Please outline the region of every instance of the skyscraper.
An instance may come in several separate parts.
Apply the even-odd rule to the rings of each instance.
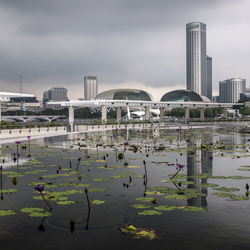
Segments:
[[[219,82],[219,102],[222,103],[235,103],[239,101],[240,97],[240,93],[244,93],[246,88],[246,81],[245,79],[237,78],[231,78],[233,79],[229,79],[222,81]]]
[[[97,77],[95,76],[85,76],[84,79],[84,99],[87,100],[95,99],[96,95],[97,97],[98,91],[98,86]]]
[[[192,22],[187,24],[186,25],[186,79],[187,89],[195,92],[202,95],[207,96],[207,68],[206,45],[206,24],[199,22]]]
[[[212,102],[212,57],[207,56],[206,58],[207,66],[207,75],[206,79],[207,91],[207,95],[206,95]]]

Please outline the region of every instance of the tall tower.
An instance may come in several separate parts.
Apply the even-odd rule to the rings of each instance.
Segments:
[[[207,95],[206,95],[212,102],[212,57],[207,56],[206,58],[207,62],[207,81],[206,79],[207,83],[206,83],[207,85]]]
[[[95,99],[98,93],[98,86],[97,77],[95,76],[85,76],[84,79],[84,100],[88,100]]]
[[[206,24],[199,22],[193,22],[186,24],[186,79],[187,89],[195,92],[202,95],[207,96],[207,85],[206,81],[207,77],[207,69],[206,46]]]

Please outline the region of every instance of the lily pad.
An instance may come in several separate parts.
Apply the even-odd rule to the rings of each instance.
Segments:
[[[187,206],[182,209],[182,210],[186,211],[195,212],[202,212],[206,211],[206,209],[202,207],[191,206]]]
[[[175,206],[163,205],[158,206],[154,207],[154,209],[161,211],[171,211],[177,209],[177,207]]]
[[[14,215],[17,213],[15,211],[11,210],[0,210],[0,216],[5,216]]]
[[[106,201],[98,200],[92,200],[91,202],[92,204],[97,205],[104,204],[105,202]]]
[[[72,205],[76,203],[75,201],[66,200],[64,201],[57,201],[56,203],[60,205]]]
[[[110,190],[107,188],[103,188],[97,187],[95,188],[88,188],[88,192],[104,192]]]
[[[232,187],[230,188],[224,187],[221,187],[217,188],[213,188],[216,190],[224,192],[233,192],[240,191],[240,189]]]
[[[149,197],[143,197],[139,198],[136,198],[136,200],[143,202],[153,202],[151,201],[155,198]]]
[[[25,207],[27,208],[22,208],[20,211],[24,213],[28,213],[39,212],[41,212],[45,210],[43,208],[31,207]]]
[[[146,209],[152,207],[150,205],[140,204],[139,204],[130,205],[134,208],[137,209]]]
[[[125,226],[120,228],[120,231],[125,234],[127,234],[133,236],[134,239],[147,239],[152,240],[156,238],[156,235],[154,231],[155,230],[143,228],[136,228],[135,226],[131,225],[128,226]]]
[[[158,216],[162,214],[161,212],[153,210],[145,210],[141,212],[138,212],[139,215],[146,215],[144,216],[151,215],[157,215]]]
[[[18,191],[18,189],[2,189],[1,191],[0,189],[0,193],[7,194],[9,194],[14,193]]]

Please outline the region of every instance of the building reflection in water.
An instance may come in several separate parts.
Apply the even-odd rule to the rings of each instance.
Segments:
[[[187,147],[191,149],[187,154],[187,176],[195,176],[205,174],[212,175],[213,159],[213,153],[212,151],[200,150],[200,145],[203,144],[209,145],[208,144],[213,141],[213,137],[208,135],[208,136],[201,138],[203,139],[198,139],[190,140],[190,142],[187,142]],[[192,178],[188,177],[187,180],[190,181],[194,182],[196,184],[190,184],[186,187],[189,188],[195,189],[199,192],[207,195],[207,187],[202,187],[202,184],[206,184],[207,182],[207,178],[202,179],[200,178]],[[197,196],[199,197],[195,197],[188,200],[188,206],[195,206],[207,208],[207,201],[206,196]]]

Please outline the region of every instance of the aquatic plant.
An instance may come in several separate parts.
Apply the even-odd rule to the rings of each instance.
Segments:
[[[0,210],[0,216],[5,216],[14,215],[17,213],[15,211],[11,210]]]
[[[34,187],[36,188],[35,189],[40,193],[42,198],[46,204],[50,209],[51,211],[52,209],[52,208],[49,203],[45,198],[43,194],[44,186],[45,185],[38,185]]]
[[[147,239],[152,240],[157,238],[154,230],[145,228],[136,228],[135,226],[131,225],[127,226],[124,226],[118,229],[122,232],[122,233],[130,235],[135,239]]]

